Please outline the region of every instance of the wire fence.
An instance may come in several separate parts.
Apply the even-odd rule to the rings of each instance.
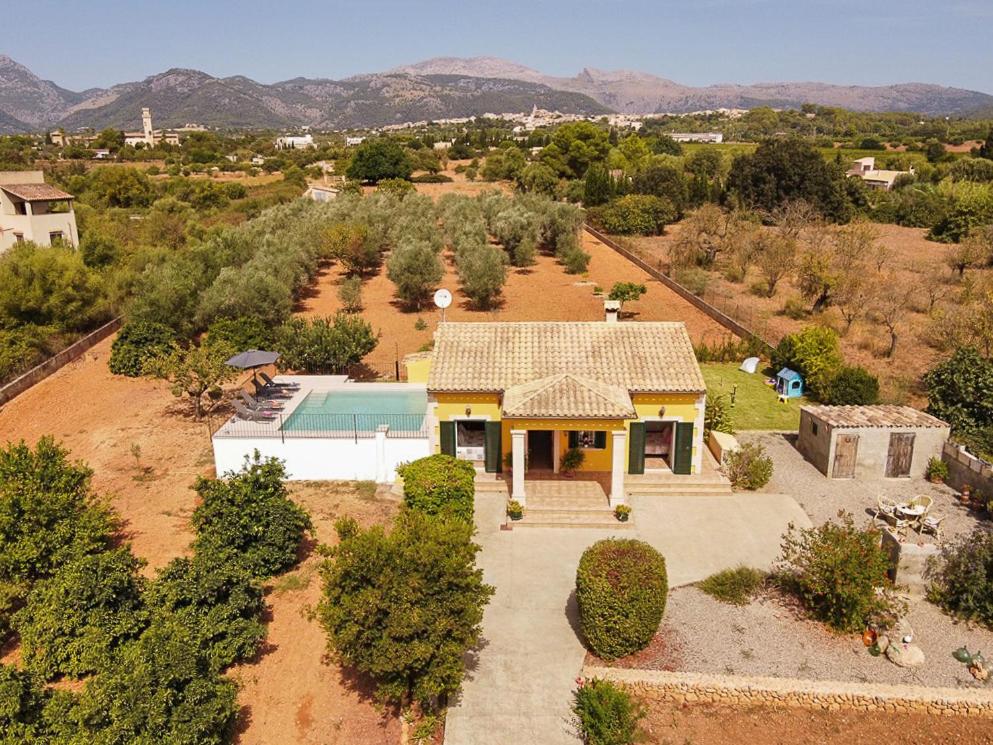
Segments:
[[[381,428],[385,429],[385,437],[395,439],[428,436],[423,414],[365,414],[351,413],[339,414],[295,412],[288,415],[276,411],[259,413],[256,419],[244,419],[234,416],[216,431],[214,437],[247,438],[279,438],[284,442],[288,439],[372,439]]]

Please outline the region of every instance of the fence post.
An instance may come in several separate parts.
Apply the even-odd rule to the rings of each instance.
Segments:
[[[353,413],[352,415],[353,421],[353,432],[355,444],[357,444],[358,440],[357,429],[357,415]]]
[[[279,412],[279,430],[282,444],[285,444],[285,438],[284,421],[282,412]]]

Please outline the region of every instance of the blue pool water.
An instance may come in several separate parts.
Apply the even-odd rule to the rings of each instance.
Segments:
[[[415,432],[421,429],[427,406],[427,396],[424,390],[365,390],[350,390],[316,391],[309,393],[283,424],[283,429],[289,431],[344,432],[374,432],[381,425],[388,425],[391,431]]]

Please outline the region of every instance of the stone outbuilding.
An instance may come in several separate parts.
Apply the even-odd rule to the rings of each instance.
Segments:
[[[911,407],[890,405],[859,406],[815,406],[802,406],[797,447],[804,457],[830,478],[923,478],[930,458],[941,457],[943,446],[951,430],[946,422]]]

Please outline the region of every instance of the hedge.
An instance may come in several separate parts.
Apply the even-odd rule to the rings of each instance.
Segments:
[[[123,327],[113,342],[109,362],[110,373],[133,377],[138,377],[142,375],[145,364],[152,359],[168,353],[171,344],[175,339],[175,334],[171,328],[160,323],[148,321],[129,321]]]
[[[665,560],[661,554],[645,542],[631,539],[606,539],[596,543],[584,552],[578,567],[576,592],[583,634],[591,651],[603,659],[610,660],[628,655],[648,645],[657,630],[665,609],[668,587]]]
[[[475,469],[471,463],[445,454],[438,454],[416,460],[397,469],[399,475],[403,478],[405,503],[411,508],[432,515],[445,511],[466,521],[472,521],[473,511]]]

